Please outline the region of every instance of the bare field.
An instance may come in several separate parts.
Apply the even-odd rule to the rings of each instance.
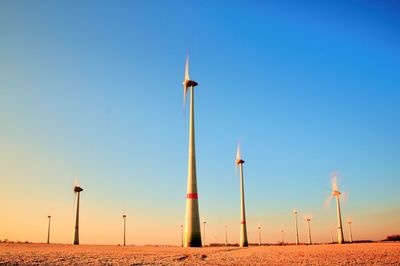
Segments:
[[[400,265],[400,243],[370,243],[337,245],[289,246],[269,246],[244,248],[232,247],[217,247],[195,248],[140,246],[125,246],[82,245],[78,246],[55,244],[48,245],[44,244],[24,244],[0,243],[0,265]]]

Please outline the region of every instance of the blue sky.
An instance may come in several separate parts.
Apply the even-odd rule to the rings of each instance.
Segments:
[[[0,120],[0,198],[5,219],[0,221],[0,238],[36,241],[45,241],[45,218],[50,212],[54,217],[54,241],[71,242],[73,230],[73,196],[71,187],[76,177],[85,190],[82,196],[82,243],[120,243],[120,215],[126,211],[130,225],[128,243],[179,243],[179,224],[183,223],[186,187],[188,132],[188,110],[183,110],[182,83],[186,53],[190,53],[190,77],[199,82],[196,92],[196,145],[201,218],[208,221],[210,241],[224,241],[223,224],[228,224],[233,242],[239,239],[239,182],[234,165],[236,144],[240,139],[245,165],[246,202],[250,241],[256,241],[256,226],[263,225],[266,242],[277,242],[280,238],[280,229],[284,228],[290,235],[293,230],[291,208],[313,214],[316,241],[330,241],[326,230],[335,224],[335,208],[324,209],[322,205],[330,190],[330,175],[334,170],[341,173],[340,187],[350,195],[343,209],[344,215],[353,217],[355,238],[382,239],[388,234],[399,232],[400,211],[399,206],[400,126],[398,122],[400,113],[400,34],[399,5],[394,1],[267,1],[181,1],[1,1],[0,6]],[[370,218],[384,216],[386,225]],[[29,221],[18,222],[29,214]]]

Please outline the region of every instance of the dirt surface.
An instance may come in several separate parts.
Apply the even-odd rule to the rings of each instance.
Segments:
[[[400,243],[373,243],[334,245],[292,246],[268,246],[244,248],[232,247],[181,248],[177,247],[129,246],[80,245],[80,246],[53,244],[49,245],[43,244],[22,244],[0,243],[0,265],[400,265]]]

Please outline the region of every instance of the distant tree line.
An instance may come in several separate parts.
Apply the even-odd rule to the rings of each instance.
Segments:
[[[6,238],[4,240],[0,240],[0,243],[31,243],[33,242],[26,241],[22,242],[24,241],[18,241],[14,242],[16,241],[11,241]]]
[[[392,235],[388,235],[385,240],[386,241],[400,241],[400,234],[396,234]]]

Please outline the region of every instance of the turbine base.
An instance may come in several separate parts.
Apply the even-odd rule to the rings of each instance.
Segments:
[[[185,247],[202,247],[202,244],[201,237],[200,233],[194,233],[192,234],[191,234],[185,242],[184,248]]]

